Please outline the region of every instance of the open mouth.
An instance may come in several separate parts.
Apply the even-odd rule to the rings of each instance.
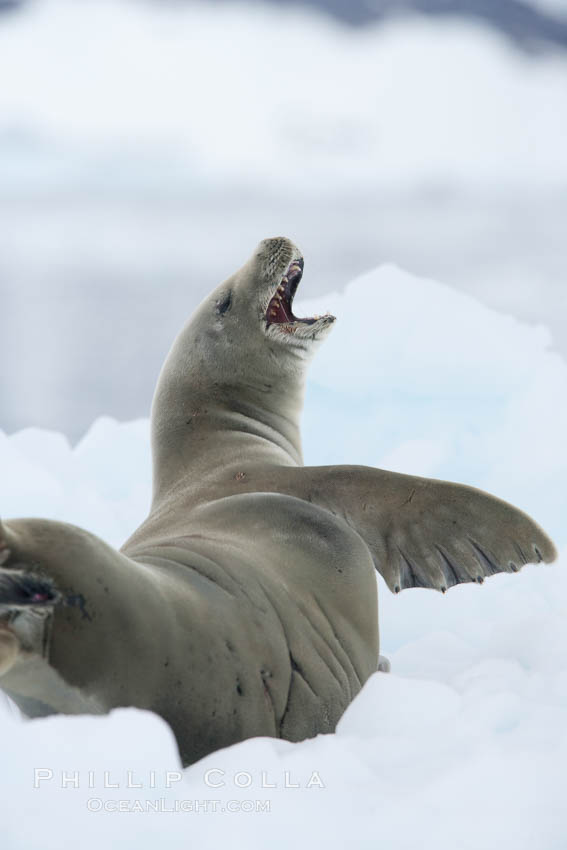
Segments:
[[[266,319],[267,325],[276,324],[289,325],[298,324],[313,325],[319,317],[299,318],[294,315],[292,309],[293,300],[303,274],[304,262],[301,258],[291,262],[284,274],[279,285],[266,310]]]

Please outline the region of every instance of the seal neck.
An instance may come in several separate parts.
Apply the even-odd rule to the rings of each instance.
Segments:
[[[303,464],[299,422],[303,404],[304,380],[302,375],[282,375],[274,385],[265,380],[244,384],[226,384],[222,380],[204,381],[202,375],[197,376],[168,368],[167,361],[156,389],[152,410],[153,498],[154,507],[180,490],[187,493],[193,490],[202,493],[219,482],[248,475],[250,470],[266,465],[298,466]]]

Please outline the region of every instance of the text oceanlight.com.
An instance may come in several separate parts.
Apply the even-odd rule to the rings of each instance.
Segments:
[[[152,800],[122,800],[112,799],[90,798],[86,805],[89,812],[122,813],[189,813],[196,814],[219,813],[269,813],[271,809],[271,801],[246,799],[242,800],[193,800],[189,799],[179,800],[167,800],[163,798]]]

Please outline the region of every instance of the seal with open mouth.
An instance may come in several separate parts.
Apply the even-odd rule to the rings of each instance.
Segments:
[[[9,520],[0,526],[0,684],[31,717],[51,713],[106,712],[117,706],[135,706],[157,712],[172,726],[185,765],[214,750],[255,735],[270,735],[294,741],[333,730],[346,707],[379,664],[375,568],[394,592],[414,586],[443,590],[462,582],[479,582],[499,571],[515,571],[528,562],[554,560],[554,545],[533,520],[512,506],[470,487],[358,466],[304,467],[299,426],[307,361],[333,325],[334,316],[299,318],[293,314],[293,299],[303,273],[303,257],[290,240],[279,238],[262,241],[248,262],[204,301],[175,341],[159,379],[152,410],[153,498],[149,516],[119,552],[86,531],[66,524],[36,519]]]

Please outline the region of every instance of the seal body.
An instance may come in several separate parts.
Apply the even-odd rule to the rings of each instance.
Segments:
[[[252,736],[269,735],[295,741],[334,729],[341,714],[379,664],[375,568],[394,592],[416,585],[440,589],[555,556],[553,545],[534,521],[511,506],[473,488],[361,467],[303,467],[299,428],[306,364],[334,322],[333,316],[298,319],[291,306],[304,267],[300,252],[287,238],[261,242],[249,261],[205,300],[177,338],[160,375],[152,409],[153,499],[149,516],[119,552],[87,532],[66,524],[33,519],[5,521],[0,527],[0,684],[26,714],[106,712],[117,706],[135,706],[160,713],[174,731],[185,765],[212,751]]]

